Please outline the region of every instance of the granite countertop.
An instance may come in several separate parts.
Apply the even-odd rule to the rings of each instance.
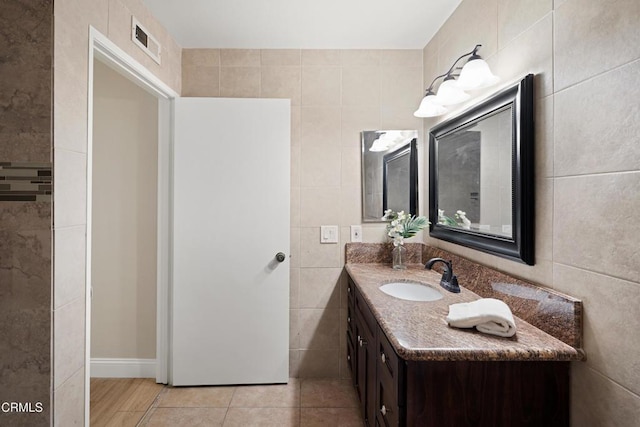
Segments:
[[[435,271],[426,270],[422,264],[409,264],[407,270],[393,270],[389,264],[359,264],[347,263],[346,269],[373,313],[376,319],[401,358],[412,361],[508,361],[512,360],[525,361],[558,361],[581,360],[581,355],[577,350],[514,315],[517,331],[515,336],[507,338],[483,334],[474,329],[460,329],[449,327],[445,321],[450,304],[473,301],[481,297],[464,287],[464,283],[460,283],[461,290],[459,294],[451,293],[440,287],[439,283],[442,275]],[[443,298],[437,301],[419,302],[403,300],[387,295],[378,289],[380,285],[394,281],[421,281],[441,291]]]

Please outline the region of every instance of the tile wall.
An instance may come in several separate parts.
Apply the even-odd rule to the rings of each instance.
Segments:
[[[564,292],[583,300],[585,317],[584,340],[587,361],[573,363],[572,426],[636,426],[640,410],[640,366],[637,355],[640,344],[638,307],[640,303],[640,228],[634,225],[635,212],[640,209],[640,126],[637,76],[640,71],[640,33],[636,30],[640,15],[640,3],[634,0],[607,3],[596,0],[465,0],[424,49],[424,80],[426,84],[449,67],[455,58],[482,43],[480,53],[506,84],[529,72],[536,73],[536,242],[536,265],[531,267],[426,237],[425,242],[503,271]],[[425,132],[439,120],[425,120]]]
[[[162,26],[152,16],[141,0],[56,0],[54,7],[54,98],[53,102],[54,160],[54,232],[53,337],[53,383],[54,425],[67,426],[84,425],[85,365],[85,259],[87,212],[87,138],[89,26],[92,26],[172,88],[179,93],[181,80],[181,49]],[[162,65],[158,65],[131,41],[131,18],[132,14],[158,39],[163,48]]]
[[[422,95],[422,52],[418,50],[285,50],[183,49],[182,96],[201,96],[289,98],[292,104],[291,177],[291,297],[290,374],[296,377],[347,377],[344,329],[347,302],[342,300],[344,245],[349,239],[349,225],[361,224],[361,151],[360,132],[364,130],[391,129],[422,129],[422,121],[412,117]],[[339,225],[341,229],[341,244],[320,244],[320,225]],[[365,225],[363,229],[364,240],[370,242],[384,241],[384,225]]]
[[[52,29],[53,1],[41,0],[27,2],[10,0],[0,3],[0,137],[0,399],[3,405],[0,415],[0,425],[49,426],[51,417],[50,389],[51,385],[51,248],[52,238],[51,175],[52,55],[53,33]],[[4,402],[17,402],[28,405],[26,409],[34,412],[8,412]]]

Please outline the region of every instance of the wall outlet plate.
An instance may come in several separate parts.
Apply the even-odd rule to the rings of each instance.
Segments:
[[[350,240],[352,242],[362,242],[362,226],[360,225],[351,225],[350,230],[351,237]]]
[[[321,230],[320,243],[338,243],[338,225],[332,226],[321,226]]]

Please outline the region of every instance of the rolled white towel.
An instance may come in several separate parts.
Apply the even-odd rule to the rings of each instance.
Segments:
[[[446,319],[450,326],[460,328],[471,328],[476,327],[477,330],[484,333],[505,337],[512,337],[516,332],[516,327],[512,312],[508,306],[503,301],[491,298],[484,298],[468,303],[463,303],[453,304],[449,306],[449,313]]]

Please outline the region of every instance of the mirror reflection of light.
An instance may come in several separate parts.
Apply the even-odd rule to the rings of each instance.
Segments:
[[[413,139],[417,137],[417,131],[386,131],[384,132],[379,132],[380,136],[375,140],[373,142],[369,150],[372,152],[380,152],[387,151],[399,146],[409,143]]]

